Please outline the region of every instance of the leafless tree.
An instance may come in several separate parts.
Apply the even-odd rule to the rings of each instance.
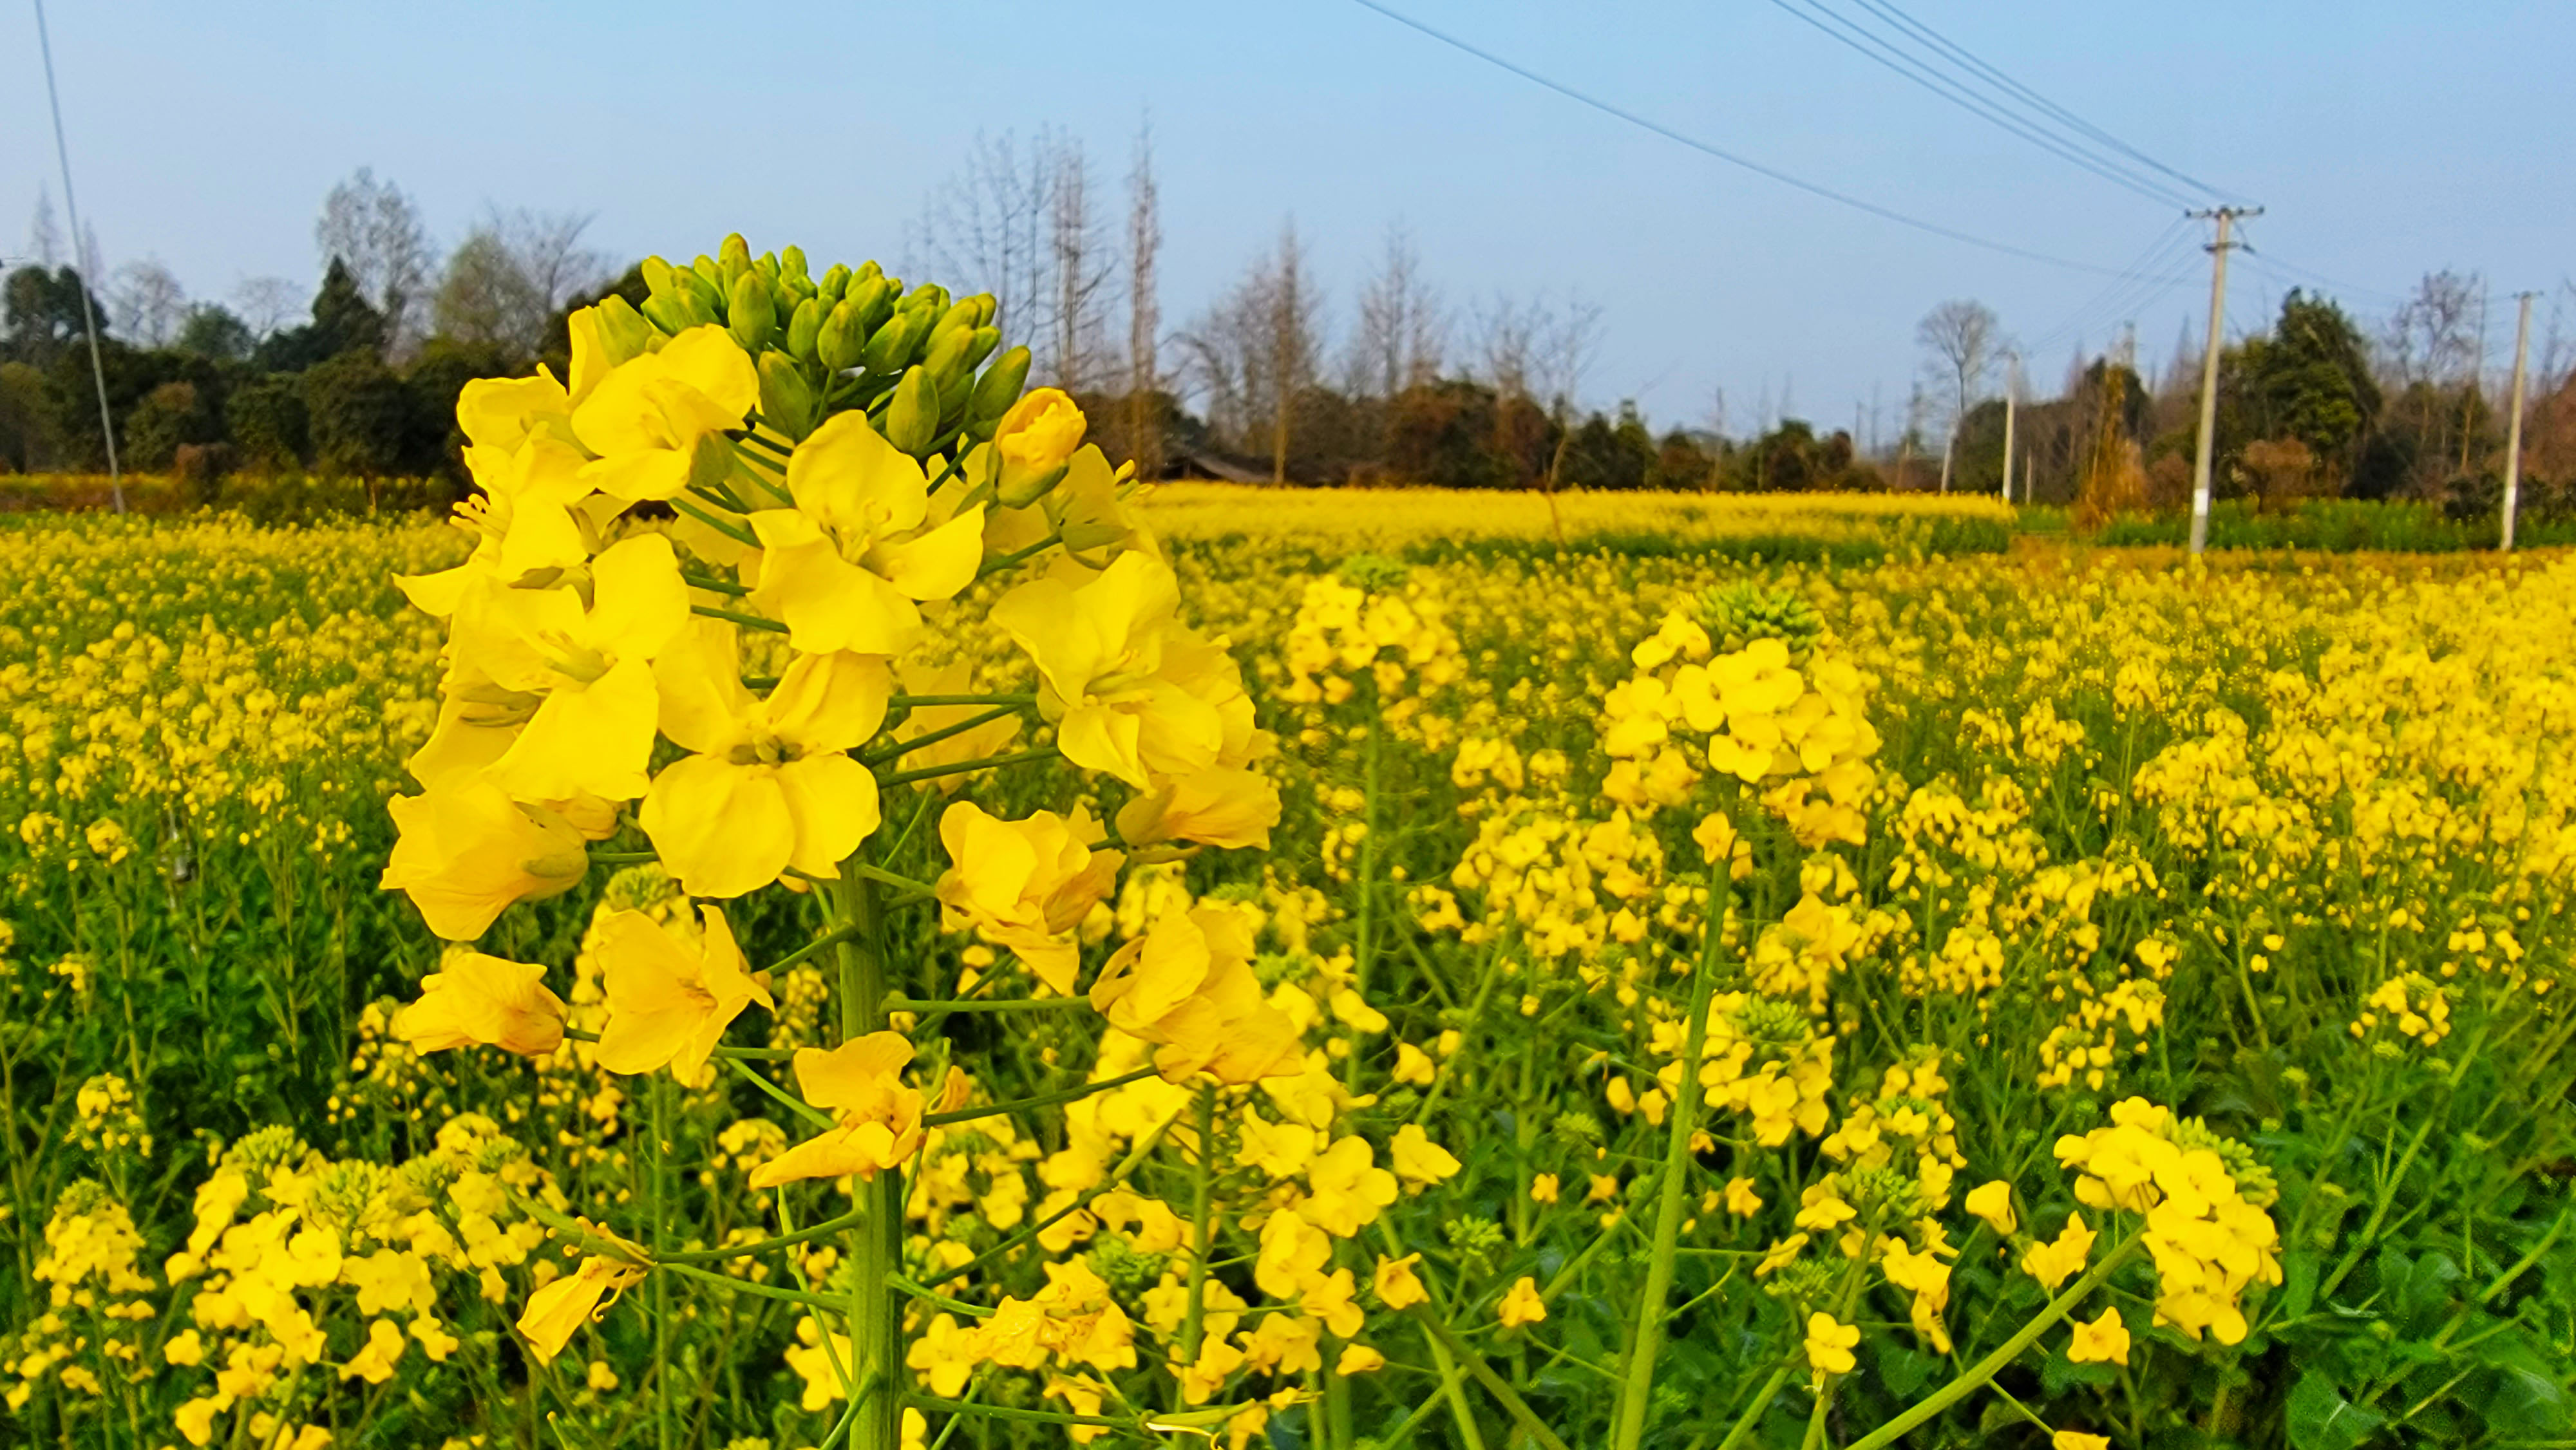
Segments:
[[[295,285],[286,279],[272,276],[245,278],[235,289],[233,295],[234,310],[256,338],[264,339],[278,330],[302,310],[303,302]]]
[[[1230,441],[1247,448],[1266,442],[1272,456],[1274,481],[1284,482],[1295,407],[1300,394],[1312,384],[1321,347],[1321,302],[1292,221],[1284,225],[1276,250],[1256,260],[1236,286],[1207,308],[1179,340],[1189,355],[1192,378],[1214,430]]]
[[[1109,375],[1107,306],[1118,271],[1114,249],[1103,235],[1103,218],[1091,207],[1091,170],[1080,141],[1060,134],[1054,138],[1048,160],[1050,286],[1049,290],[1050,332],[1054,340],[1050,374],[1059,386],[1073,393],[1092,388]]]
[[[47,188],[41,186],[31,221],[28,248],[30,257],[39,265],[51,270],[62,265],[65,257],[65,244]]]
[[[2447,269],[2424,275],[2411,297],[2395,311],[2382,342],[2387,364],[2400,388],[2421,382],[2439,387],[2465,381],[2476,365],[2482,341],[2478,319],[2482,278],[2476,273],[2463,275]]]
[[[1917,341],[1926,351],[1926,368],[1947,383],[1952,406],[1949,413],[1940,488],[1947,492],[1954,459],[1956,435],[1977,394],[1981,393],[1991,373],[2001,344],[1998,320],[1992,310],[1975,300],[1955,299],[1938,304],[1918,323]]]
[[[1405,227],[1399,222],[1388,227],[1385,252],[1378,274],[1364,286],[1358,299],[1356,326],[1346,363],[1349,391],[1356,395],[1384,400],[1437,374],[1447,323],[1435,290],[1423,279],[1420,258]]]
[[[580,244],[591,218],[581,215],[496,210],[470,231],[446,263],[433,304],[434,329],[441,335],[500,347],[525,357],[543,348],[555,318],[574,298],[599,286],[609,266],[603,254]]]
[[[1129,178],[1129,211],[1127,245],[1129,273],[1128,400],[1128,448],[1140,475],[1149,478],[1160,476],[1162,462],[1160,417],[1155,395],[1162,385],[1158,369],[1159,301],[1156,268],[1162,239],[1157,186],[1154,175],[1151,126],[1149,121],[1139,127]]]
[[[978,133],[960,170],[931,193],[912,228],[907,248],[921,264],[954,290],[990,292],[997,300],[998,324],[1009,333],[1029,338],[1033,351],[1052,344],[1035,328],[1043,299],[1048,295],[1052,257],[1046,238],[1053,199],[1051,143],[1045,134],[1024,151],[1012,133]],[[1051,366],[1040,366],[1040,376],[1053,376]]]
[[[376,178],[371,169],[363,166],[348,179],[335,185],[326,197],[314,234],[324,269],[336,257],[348,267],[363,296],[384,315],[388,340],[398,350],[408,347],[427,320],[428,284],[431,264],[426,231],[410,198],[393,182]]]
[[[164,347],[176,336],[190,305],[184,289],[170,270],[155,257],[128,263],[117,270],[111,290],[113,312],[120,319],[122,332],[131,341],[149,349]]]

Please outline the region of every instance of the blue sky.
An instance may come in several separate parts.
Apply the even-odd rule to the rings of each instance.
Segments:
[[[738,227],[760,248],[798,241],[816,258],[896,257],[927,192],[958,167],[976,132],[1062,127],[1085,140],[1106,183],[1121,177],[1139,120],[1153,118],[1164,209],[1164,317],[1181,326],[1293,217],[1312,247],[1340,325],[1391,221],[1407,224],[1432,276],[1462,314],[1498,293],[1580,295],[1603,307],[1604,337],[1582,391],[1592,404],[1637,397],[1657,423],[1705,421],[1721,388],[1736,432],[1768,401],[1834,427],[1876,398],[1891,432],[1917,361],[1914,322],[1945,297],[1984,299],[2053,386],[2078,340],[2098,350],[2131,318],[2152,364],[2206,304],[2204,258],[2165,207],[2099,180],[1873,66],[1765,0],[1389,1],[1426,22],[1707,141],[1925,219],[2117,271],[2163,237],[2173,285],[2103,298],[2109,280],[1928,237],[1781,187],[1569,101],[1345,1],[836,5],[205,3],[55,2],[50,15],[81,205],[110,263],[156,255],[196,294],[221,298],[246,276],[314,277],[312,219],[328,186],[363,164],[407,188],[444,244],[491,204],[596,212],[594,240],[618,253],[696,253]],[[2429,268],[2482,269],[2492,281],[2496,367],[2511,344],[2511,291],[2564,289],[2576,211],[2561,79],[2576,56],[2576,7],[2539,1],[2434,7],[2356,0],[2097,6],[1910,0],[1909,13],[2141,151],[2267,205],[2231,286],[2232,327],[2259,325],[2284,287],[2316,274],[2369,322]],[[30,10],[16,6],[0,31],[0,252],[15,254],[54,164]]]

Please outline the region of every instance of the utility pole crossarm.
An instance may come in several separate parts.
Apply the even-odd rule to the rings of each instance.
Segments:
[[[2214,258],[2208,328],[2204,338],[2198,435],[2195,458],[2189,551],[2195,558],[2205,551],[2211,502],[2217,376],[2224,316],[2227,253],[2240,243],[2231,240],[2232,224],[2236,219],[2263,215],[2263,208],[2222,207],[2189,213],[2194,218],[2216,220],[2216,236],[2209,248]]]

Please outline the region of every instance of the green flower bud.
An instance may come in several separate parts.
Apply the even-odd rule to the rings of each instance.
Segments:
[[[725,294],[729,285],[720,266],[714,259],[702,254],[693,260],[690,268],[720,296]]]
[[[925,367],[915,366],[908,370],[897,385],[885,416],[884,435],[896,449],[916,457],[926,455],[935,443],[939,406],[937,390]]]
[[[758,354],[776,332],[777,323],[774,298],[769,284],[757,270],[746,269],[737,277],[730,295],[730,329],[735,339],[748,353]]]
[[[818,297],[807,297],[797,303],[786,330],[786,348],[800,363],[817,361],[817,345],[824,318],[824,306]]]
[[[857,303],[859,335],[864,339],[874,334],[894,312],[900,285],[883,277],[854,278],[849,285],[846,295]]]
[[[1024,388],[1031,365],[1031,351],[1025,346],[1017,346],[1004,353],[981,377],[974,388],[968,416],[978,433],[986,433],[1016,402]]]
[[[943,310],[933,331],[934,337],[953,328],[962,328],[970,330],[981,323],[975,299],[965,299],[956,302]]]
[[[834,305],[820,327],[816,341],[817,352],[824,367],[838,373],[860,363],[866,336],[860,318],[860,307],[854,300],[845,299]]]
[[[973,331],[966,357],[966,367],[969,371],[980,365],[999,346],[1001,334],[998,328],[988,325],[980,325]]]
[[[923,361],[935,384],[944,392],[954,390],[963,379],[968,366],[967,353],[973,341],[972,328],[961,325],[935,330]]]
[[[973,300],[977,305],[976,324],[979,328],[990,326],[994,323],[998,309],[998,302],[992,293],[979,293]]]
[[[855,280],[866,281],[875,279],[884,275],[878,262],[872,259],[861,265],[855,275]]]
[[[711,284],[693,270],[686,272],[674,271],[675,286],[672,301],[681,320],[674,332],[691,327],[722,322],[722,302]]]
[[[770,350],[760,354],[758,364],[760,412],[762,419],[794,440],[803,440],[821,419],[822,401],[799,364],[785,354]]]
[[[915,356],[918,346],[924,339],[931,318],[926,309],[906,309],[876,330],[867,343],[862,359],[868,371],[879,373],[892,372],[902,367]]]
[[[836,263],[820,278],[818,295],[823,299],[827,308],[841,299],[852,281],[853,274],[845,264]]]
[[[801,248],[791,244],[779,254],[779,264],[782,275],[801,278],[808,276],[807,259]]]
[[[922,283],[904,296],[903,301],[908,306],[928,306],[937,311],[944,311],[949,306],[950,298],[945,288],[933,283]]]
[[[656,255],[647,257],[638,264],[640,272],[648,288],[648,295],[657,296],[667,293],[672,288],[674,268],[664,259]]]
[[[717,263],[723,285],[728,294],[739,277],[752,268],[752,260],[746,240],[737,232],[726,237],[720,247]]]
[[[613,366],[639,356],[648,349],[654,330],[653,325],[622,297],[612,293],[595,306],[597,334],[605,353],[605,360]]]

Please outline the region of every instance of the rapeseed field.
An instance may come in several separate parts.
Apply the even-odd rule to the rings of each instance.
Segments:
[[[577,322],[572,375],[473,386],[459,411],[483,493],[451,524],[27,523],[0,539],[0,861],[7,867],[0,1371],[14,1439],[59,1445],[1294,1446],[2532,1445],[2576,1435],[2566,899],[2576,858],[2576,560],[2352,556],[2208,563],[2060,546],[1997,553],[1926,524],[2001,512],[1976,503],[1472,499],[1139,490],[1105,460],[1062,393],[1026,392],[974,303],[729,249]],[[1765,536],[1872,541],[1855,554],[1616,546],[1756,515]]]

